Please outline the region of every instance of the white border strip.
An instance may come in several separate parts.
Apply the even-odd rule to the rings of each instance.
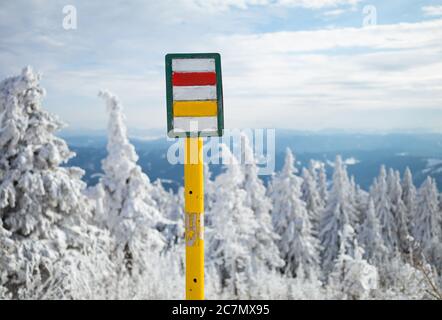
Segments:
[[[179,72],[215,72],[215,59],[188,59],[190,58],[185,59],[181,58],[181,59],[172,59],[172,71]]]
[[[202,132],[216,132],[218,128],[217,123],[217,117],[173,117],[173,125],[174,131],[179,132],[195,132],[193,133]]]
[[[216,100],[217,98],[216,86],[173,86],[173,100],[185,101],[200,100]]]

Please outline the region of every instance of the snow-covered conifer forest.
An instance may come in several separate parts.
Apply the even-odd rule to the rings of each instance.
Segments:
[[[275,173],[267,186],[259,177],[252,149],[247,144],[243,156],[252,161],[242,164],[224,147],[224,153],[231,161],[224,171],[213,180],[206,166],[206,227],[205,234],[206,256],[206,297],[212,299],[442,299],[442,202],[435,181],[430,177],[420,186],[413,185],[412,171],[406,170],[403,176],[392,169],[382,166],[370,189],[364,191],[355,184],[339,155],[333,164],[333,180],[327,182],[324,165],[312,165],[306,168],[297,168],[294,151],[287,148],[285,162],[281,171]],[[108,114],[108,135],[107,156],[102,161],[103,174],[95,186],[88,186],[82,181],[83,169],[64,165],[75,155],[56,133],[64,125],[56,116],[46,112],[43,105],[45,92],[40,83],[40,76],[28,67],[19,75],[0,82],[0,299],[184,299],[184,249],[183,196],[165,190],[160,181],[152,182],[137,163],[138,155],[128,138],[122,104],[114,94],[103,90],[96,102]]]

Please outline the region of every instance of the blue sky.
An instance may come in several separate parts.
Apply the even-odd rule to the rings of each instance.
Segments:
[[[125,108],[129,128],[166,128],[164,68],[164,54],[171,52],[220,52],[222,56],[226,128],[289,128],[303,130],[317,130],[331,128],[351,130],[390,130],[419,129],[442,131],[442,1],[417,1],[403,0],[375,1],[353,0],[224,0],[100,1],[51,1],[47,0],[13,1],[0,0],[0,77],[18,74],[23,66],[30,65],[44,76],[42,82],[47,91],[44,106],[58,115],[74,129],[102,129],[107,125],[104,104],[96,95],[100,89],[109,89],[119,96]],[[62,23],[65,16],[62,10],[65,5],[74,5],[77,11],[77,30],[65,30]],[[365,8],[376,8],[377,25],[363,26]]]

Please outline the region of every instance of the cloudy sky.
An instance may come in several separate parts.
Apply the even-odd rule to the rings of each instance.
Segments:
[[[0,0],[0,77],[18,74],[23,66],[30,65],[42,73],[47,95],[44,104],[50,111],[56,113],[74,129],[103,129],[106,125],[104,105],[96,95],[100,89],[109,89],[119,96],[125,107],[129,127],[142,129],[166,127],[164,54],[174,52],[220,52],[222,57],[226,128],[289,128],[303,130],[337,129],[358,130],[388,130],[421,129],[442,131],[442,1],[398,0],[204,0],[84,1],[44,0],[12,1]],[[77,30],[63,29],[63,7],[74,4],[77,15]]]

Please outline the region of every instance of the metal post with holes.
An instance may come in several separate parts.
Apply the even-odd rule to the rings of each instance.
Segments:
[[[186,299],[191,300],[200,300],[204,299],[204,195],[203,162],[203,142],[201,137],[187,137],[185,141],[184,186],[185,191],[185,228],[186,250]]]

